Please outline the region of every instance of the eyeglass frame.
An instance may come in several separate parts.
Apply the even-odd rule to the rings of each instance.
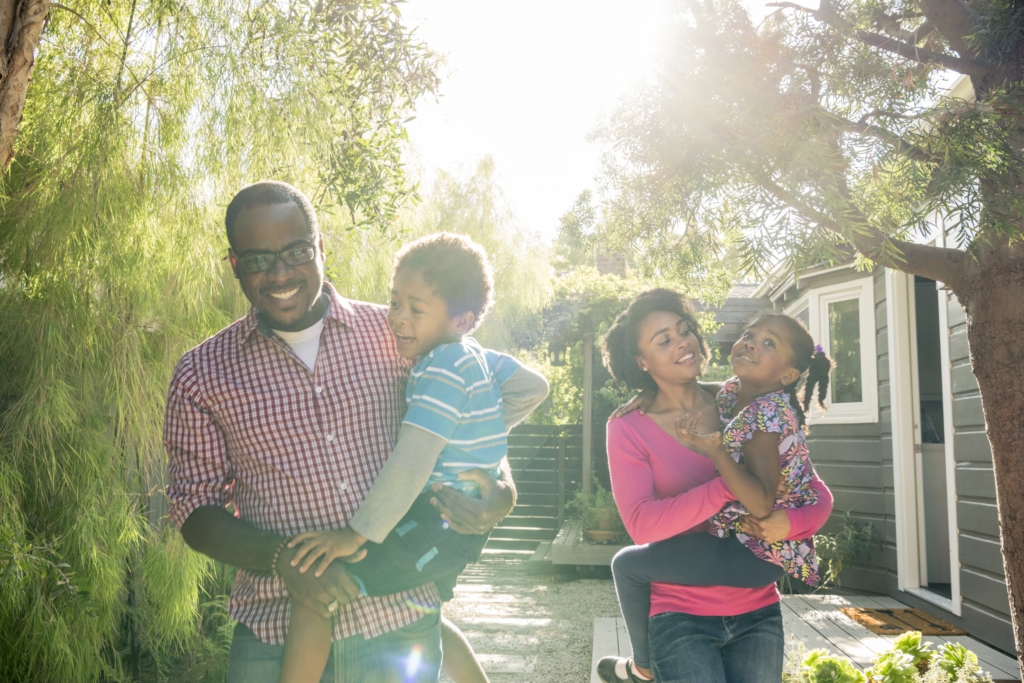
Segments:
[[[299,240],[291,244],[284,249],[276,252],[256,250],[248,250],[242,254],[235,253],[233,248],[229,247],[227,257],[240,274],[252,275],[270,271],[274,268],[279,257],[286,264],[293,267],[305,265],[316,260],[319,249],[316,243],[305,240]],[[241,260],[248,256],[264,256],[273,257],[267,268],[252,271],[246,270],[241,266]],[[290,264],[284,257],[285,253],[307,248],[312,249],[313,253],[310,259]],[[315,240],[319,236],[314,236]]]

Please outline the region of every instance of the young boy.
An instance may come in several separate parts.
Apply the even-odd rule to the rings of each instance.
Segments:
[[[479,325],[492,301],[492,277],[484,250],[465,236],[442,233],[421,239],[400,251],[396,258],[388,318],[399,354],[406,358],[420,358],[412,370],[406,393],[408,409],[393,452],[362,504],[345,529],[302,533],[290,541],[289,546],[303,545],[293,560],[305,572],[319,560],[317,576],[334,560],[354,555],[366,547],[366,558],[349,565],[349,571],[365,595],[386,595],[434,581],[443,600],[450,600],[458,574],[481,554],[487,535],[466,535],[453,532],[429,503],[431,486],[440,482],[479,498],[477,484],[460,479],[459,473],[479,467],[497,478],[507,451],[507,426],[502,414],[501,382],[523,368],[511,357],[482,349],[468,334]],[[331,624],[313,611],[294,601],[286,643],[282,680],[286,683],[319,681],[330,652]],[[534,400],[516,422],[539,404],[547,394],[547,384],[538,373]]]

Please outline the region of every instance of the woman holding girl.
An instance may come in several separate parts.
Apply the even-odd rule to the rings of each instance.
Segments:
[[[710,354],[688,301],[675,291],[655,288],[636,297],[608,333],[604,342],[604,362],[616,380],[655,397],[645,411],[629,412],[608,422],[608,448],[612,490],[627,530],[641,545],[623,550],[613,562],[616,587],[633,646],[633,660],[608,657],[599,662],[598,673],[605,682],[657,680],[661,683],[777,683],[781,678],[784,639],[776,580],[786,572],[812,584],[818,581],[811,537],[826,521],[832,508],[832,496],[811,468],[802,429],[804,415],[797,397],[805,376],[826,382],[830,363],[798,320],[771,312],[754,319],[732,350],[735,377],[723,386],[698,383]]]

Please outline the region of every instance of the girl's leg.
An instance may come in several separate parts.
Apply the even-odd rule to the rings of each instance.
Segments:
[[[490,683],[475,655],[474,650],[459,628],[443,616],[441,618],[442,670],[451,678],[454,683]]]
[[[684,585],[717,585],[753,588],[768,585],[780,579],[784,572],[781,567],[759,559],[733,536],[722,539],[703,533],[681,535],[659,542],[625,548],[614,557],[611,565],[620,606],[633,648],[633,661],[645,676],[650,668],[647,624],[650,610],[650,582],[657,582]]]
[[[291,616],[286,638],[282,670],[281,683],[317,683],[321,678],[330,655],[332,639],[331,623],[312,610],[294,600],[291,604]]]

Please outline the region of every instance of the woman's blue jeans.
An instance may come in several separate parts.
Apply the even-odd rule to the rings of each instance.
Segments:
[[[784,637],[780,603],[776,603],[762,609],[732,617],[697,616],[674,612],[657,614],[649,619],[649,635],[653,670],[658,683],[779,683],[782,677],[784,654]]]

